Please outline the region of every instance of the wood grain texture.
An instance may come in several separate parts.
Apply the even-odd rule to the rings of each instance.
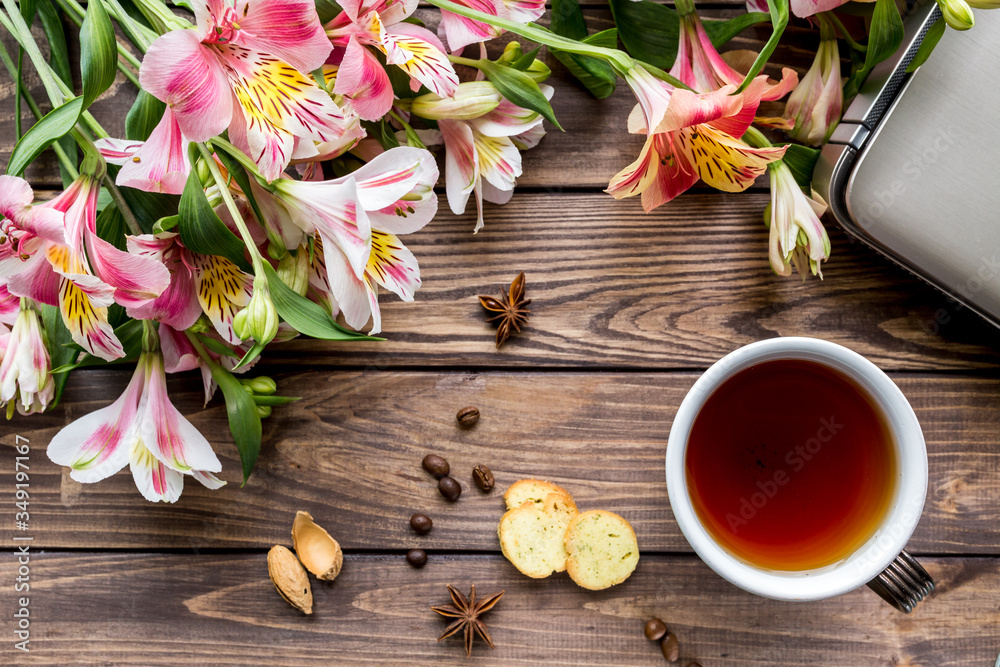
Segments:
[[[529,580],[498,556],[432,556],[425,570],[412,570],[399,555],[348,555],[341,575],[331,585],[313,581],[314,614],[307,618],[281,600],[267,577],[265,553],[237,555],[35,554],[31,561],[31,654],[14,652],[11,639],[0,644],[0,662],[27,665],[105,664],[164,665],[190,664],[299,666],[309,664],[447,665],[470,664],[458,640],[435,641],[446,625],[428,606],[447,602],[446,583],[465,589],[474,582],[480,594],[505,589],[505,596],[485,618],[497,648],[493,652],[479,642],[472,658],[491,665],[665,665],[657,645],[642,636],[643,623],[654,615],[662,618],[681,643],[681,667],[695,659],[705,667],[844,667],[912,667],[991,666],[1000,642],[1000,559],[931,559],[924,561],[939,589],[910,616],[895,611],[866,589],[816,603],[782,603],[755,597],[730,586],[693,557],[644,556],[630,580],[602,593],[581,590],[561,574],[547,580]],[[17,568],[11,553],[0,559],[0,577],[12,582]]]
[[[686,195],[646,216],[636,200],[617,202],[604,194],[517,194],[505,207],[488,206],[484,231],[472,236],[473,218],[441,212],[430,226],[404,240],[420,262],[423,284],[413,303],[402,303],[391,294],[381,297],[385,342],[334,344],[303,340],[276,347],[266,356],[276,363],[336,364],[370,368],[410,366],[485,367],[704,368],[737,347],[764,337],[798,335],[823,337],[856,350],[887,370],[917,370],[997,368],[996,330],[951,300],[832,227],[833,257],[824,267],[825,281],[775,277],[766,258],[767,231],[761,221],[768,195]],[[526,271],[532,314],[526,333],[512,337],[499,352],[476,294],[495,294],[521,270]]]
[[[276,376],[282,392],[304,398],[265,421],[264,443],[257,469],[245,488],[240,489],[240,468],[220,399],[202,410],[199,379],[190,377],[170,385],[174,401],[218,450],[229,485],[213,493],[189,482],[177,505],[155,505],[142,501],[127,470],[96,485],[80,485],[45,457],[44,448],[59,427],[84,414],[108,404],[122,391],[129,375],[107,370],[74,375],[64,404],[53,413],[12,421],[0,441],[10,446],[16,432],[31,440],[31,511],[36,545],[48,548],[260,548],[287,540],[294,511],[307,510],[349,550],[407,549],[419,546],[435,550],[498,551],[495,529],[503,511],[502,491],[519,478],[540,477],[567,487],[581,509],[610,509],[633,523],[643,552],[690,552],[669,509],[663,469],[665,443],[676,408],[695,379],[693,373],[480,373],[314,372]],[[909,548],[914,553],[1000,554],[1000,455],[995,444],[1000,426],[1000,379],[904,375],[894,378],[913,405],[924,430],[930,457],[930,484],[924,514]],[[419,463],[428,452],[446,456],[465,491],[458,502],[450,505],[438,494],[435,480],[422,470]],[[497,478],[497,489],[486,496],[471,484],[471,469],[478,464],[488,464]],[[478,426],[465,432],[456,425],[455,412],[464,405],[477,405],[483,414]],[[428,513],[436,523],[430,536],[418,537],[408,528],[408,518],[416,511]],[[13,505],[13,487],[0,485],[0,505]]]
[[[635,159],[642,145],[642,137],[627,135],[626,118],[636,100],[623,83],[612,99],[596,100],[574,82],[560,63],[546,54],[545,59],[555,73],[549,82],[556,90],[552,104],[566,132],[560,133],[549,126],[550,133],[539,147],[525,152],[523,162],[524,175],[518,180],[521,187],[543,187],[554,191],[577,188],[604,188],[612,176]],[[91,110],[112,136],[123,136],[125,116],[135,99],[135,89],[120,74],[114,85],[95,102]],[[801,72],[810,65],[813,53],[808,49],[819,39],[804,24],[789,29],[784,43],[774,55],[772,62],[790,66]],[[6,72],[0,72],[0,164],[6,164],[14,144],[13,101],[14,87]],[[54,155],[46,151],[28,172],[27,177],[36,187],[57,186],[60,182]],[[770,26],[754,26],[733,40],[726,49],[759,49],[770,33]],[[614,27],[608,9],[587,9],[587,20],[592,32]],[[707,17],[726,18],[743,12],[738,9],[711,9],[704,12]],[[32,70],[29,81],[37,101],[45,99],[44,91]],[[437,11],[421,9],[418,15],[433,27],[437,22]],[[780,114],[781,104],[761,108],[764,115]],[[491,52],[499,53],[509,36],[491,43]],[[23,116],[26,129],[34,121],[25,106]],[[11,50],[13,42],[9,35],[3,34],[4,46]],[[781,67],[773,64],[765,71],[777,75]],[[614,139],[595,143],[594,136]]]

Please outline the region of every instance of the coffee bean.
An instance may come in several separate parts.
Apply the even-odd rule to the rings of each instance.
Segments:
[[[409,564],[415,568],[423,568],[427,561],[427,553],[422,549],[411,549],[406,555],[406,559]]]
[[[461,494],[462,490],[460,483],[452,477],[448,476],[440,478],[438,485],[439,491],[444,498],[452,502],[457,501]]]
[[[450,470],[450,464],[442,457],[433,454],[425,456],[423,460],[422,465],[425,470],[437,478],[441,478],[449,474]]]
[[[664,658],[669,662],[676,662],[679,658],[679,643],[675,635],[669,633],[662,639],[661,648]]]
[[[425,535],[431,531],[433,524],[432,519],[426,515],[421,513],[417,513],[411,516],[410,521],[411,528],[419,535]]]
[[[478,422],[480,415],[478,408],[472,406],[468,406],[459,410],[456,416],[460,426],[464,428],[469,428],[473,426]]]
[[[478,488],[484,492],[489,492],[495,487],[495,481],[492,471],[486,466],[480,465],[473,469],[472,476],[474,481]]]
[[[654,618],[646,623],[644,630],[645,635],[649,640],[654,641],[660,640],[666,633],[667,629],[664,623],[660,619]]]

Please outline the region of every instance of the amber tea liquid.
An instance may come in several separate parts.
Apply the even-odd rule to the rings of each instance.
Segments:
[[[689,490],[697,515],[719,544],[737,557],[762,568],[786,571],[812,570],[841,561],[868,541],[887,514],[895,491],[898,468],[893,440],[884,416],[865,390],[840,372],[818,363],[804,360],[779,360],[764,362],[740,371],[714,391],[696,417],[689,437],[685,465]]]

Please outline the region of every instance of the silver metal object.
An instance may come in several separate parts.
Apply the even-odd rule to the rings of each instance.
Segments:
[[[835,218],[851,234],[951,296],[955,303],[973,310],[1000,327],[1000,158],[1000,138],[992,111],[1000,101],[1000,89],[986,83],[1000,68],[1000,15],[978,11],[975,29],[963,33],[947,30],[927,62],[911,75],[905,72],[924,35],[941,14],[933,1],[917,7],[908,18],[903,45],[898,54],[875,69],[824,149],[814,175],[814,188],[826,199]]]
[[[888,567],[867,585],[887,602],[899,610],[908,613],[912,612],[916,605],[933,591],[935,585],[932,578],[916,560],[904,550]]]

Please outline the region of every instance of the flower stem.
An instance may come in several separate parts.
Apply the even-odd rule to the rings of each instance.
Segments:
[[[695,13],[695,6],[693,0],[675,0],[675,9],[681,17]]]
[[[58,142],[53,142],[51,147],[60,163],[68,175],[73,179],[78,178],[78,172],[73,161]],[[20,89],[24,99],[35,118],[39,119],[44,115],[22,79],[20,83]],[[1,42],[0,44],[0,57],[12,79],[16,81],[18,79],[15,66],[12,60]],[[19,108],[16,113],[20,116]]]
[[[116,45],[120,60],[117,63],[119,71],[131,82],[138,88],[139,84],[138,79],[133,71],[124,65],[126,63],[138,71],[142,63],[129,51],[127,47],[117,40],[116,35]],[[73,0],[55,0],[57,4],[61,7],[69,18],[77,27],[81,27],[85,16],[85,10],[77,3]]]
[[[773,146],[763,133],[762,133],[756,128],[750,125],[741,139],[752,147],[761,148],[768,148]]]
[[[825,18],[833,24],[850,47],[861,52],[867,52],[867,45],[860,44],[853,39],[838,17],[831,11],[829,12],[821,12],[815,16],[820,24],[821,32],[821,39],[836,39],[836,33],[830,30],[822,20]]]
[[[447,0],[428,0],[429,3],[441,9],[496,27],[504,29],[539,44],[576,54],[593,56],[613,63],[624,71],[634,66],[635,62],[629,55],[617,49],[612,49],[590,45],[557,35],[546,29],[530,24],[523,24],[481,12]]]
[[[211,139],[206,143],[211,145],[221,147],[224,151],[238,162],[252,175],[259,180],[265,180],[259,170],[255,162],[244,153],[227,140],[218,136]]]
[[[196,146],[204,159],[217,186],[221,196],[250,254],[254,271],[256,276],[263,276],[262,257],[230,192],[228,183],[219,170],[211,151],[204,143],[197,143]]]
[[[45,90],[54,106],[61,105],[66,99],[56,82],[57,78],[51,71],[21,14],[19,9],[14,0],[2,0],[2,4],[9,14],[5,15],[0,11],[0,21],[14,37],[33,63]]]
[[[105,4],[109,6],[112,10],[110,13],[114,15],[123,30],[134,45],[143,53],[145,53],[157,35],[147,27],[140,24],[131,17],[122,6],[118,0],[105,0]]]

